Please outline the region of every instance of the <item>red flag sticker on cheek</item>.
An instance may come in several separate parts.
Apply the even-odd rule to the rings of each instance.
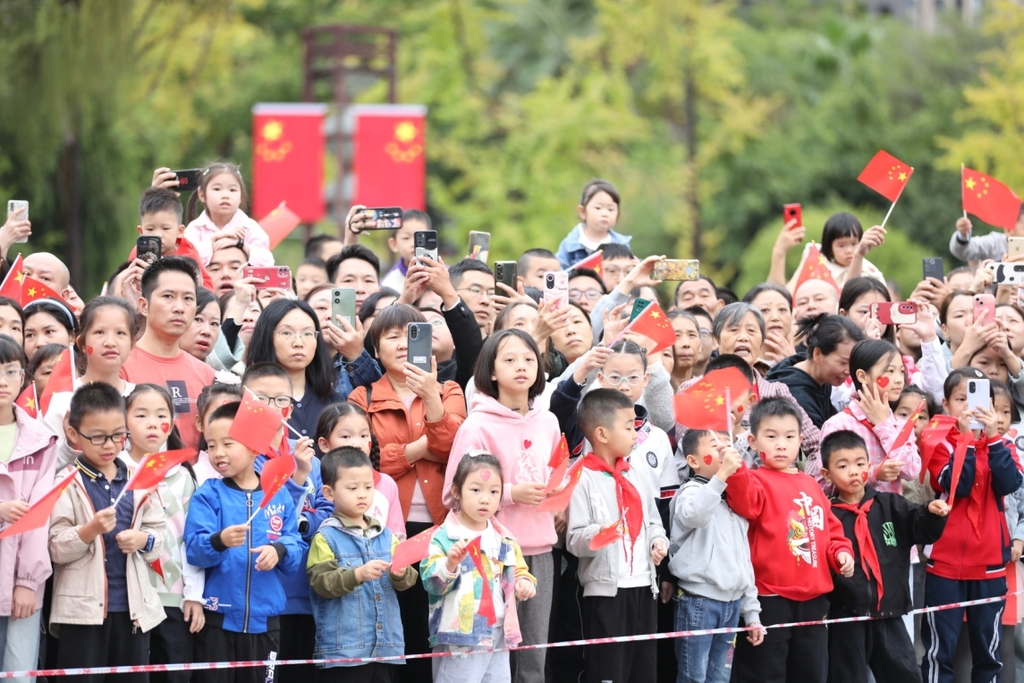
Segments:
[[[867,471],[864,471],[862,474],[862,478],[865,483],[868,481],[869,475]]]
[[[876,381],[878,386],[883,389],[887,387],[890,381],[887,376],[881,376]]]
[[[703,457],[704,464],[709,466],[713,463],[713,459],[712,455],[708,454]]]

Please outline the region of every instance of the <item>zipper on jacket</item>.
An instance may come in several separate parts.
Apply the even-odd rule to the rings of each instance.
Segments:
[[[246,561],[245,604],[243,622],[243,633],[248,633],[250,605],[251,574],[253,565],[252,556],[252,542],[253,532],[250,523],[250,528],[246,535],[247,554]],[[246,497],[247,519],[252,513],[253,501],[251,492],[246,492]]]

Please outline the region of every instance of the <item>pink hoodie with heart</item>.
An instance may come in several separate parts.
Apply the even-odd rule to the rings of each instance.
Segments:
[[[501,507],[496,517],[514,536],[520,545],[524,556],[531,556],[550,552],[557,539],[552,512],[538,512],[536,507],[512,502],[512,485],[524,482],[546,483],[550,476],[549,459],[559,442],[561,434],[557,419],[551,412],[533,409],[524,415],[506,408],[496,400],[478,391],[473,398],[468,416],[455,436],[447,466],[442,500],[446,507],[453,508],[455,502],[450,493],[453,477],[460,461],[469,452],[480,450],[493,454],[501,463],[503,474],[503,491]]]

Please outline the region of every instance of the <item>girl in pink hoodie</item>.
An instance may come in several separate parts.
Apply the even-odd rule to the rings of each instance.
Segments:
[[[543,490],[550,475],[548,463],[561,438],[557,418],[549,411],[533,409],[533,401],[545,389],[545,374],[542,367],[542,356],[534,340],[522,330],[512,328],[493,334],[484,343],[475,368],[475,394],[466,420],[456,434],[447,465],[443,501],[448,508],[452,509],[451,485],[460,461],[468,452],[482,450],[497,457],[505,475],[500,509],[496,517],[514,536],[520,545],[531,574],[537,578],[537,593],[535,598],[518,606],[523,644],[547,643],[553,586],[555,578],[552,548],[557,539],[553,513],[536,511],[536,507],[544,498]],[[517,682],[540,683],[544,681],[545,649],[512,653]]]
[[[53,487],[57,456],[56,437],[38,420],[13,404],[23,385],[26,361],[20,346],[7,336],[0,336],[0,532],[22,518],[31,505],[43,498]],[[44,583],[52,572],[48,548],[48,528],[44,527],[0,540],[0,671],[36,669],[40,634],[40,610],[42,605]]]

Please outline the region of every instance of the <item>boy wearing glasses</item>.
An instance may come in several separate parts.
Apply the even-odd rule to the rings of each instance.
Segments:
[[[66,434],[69,443],[82,454],[62,475],[77,478],[58,499],[51,515],[48,543],[53,566],[54,588],[50,619],[51,630],[59,637],[57,666],[63,668],[148,664],[150,631],[166,617],[159,596],[148,578],[148,563],[159,558],[165,523],[163,505],[147,491],[124,491],[132,472],[118,456],[127,437],[126,412],[123,398],[111,385],[93,382],[77,390],[71,399]],[[148,674],[124,674],[125,681],[146,681]]]

